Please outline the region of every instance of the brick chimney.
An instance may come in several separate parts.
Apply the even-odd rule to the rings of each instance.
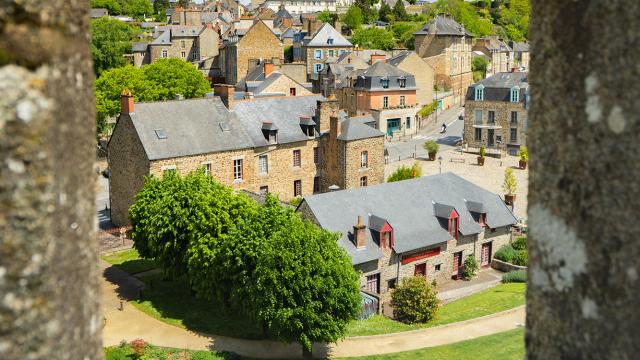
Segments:
[[[121,95],[121,113],[127,114],[132,113],[134,113],[134,98],[130,90],[126,89],[124,89]]]
[[[366,227],[363,223],[362,221],[362,217],[358,214],[357,224],[353,227],[354,241],[357,248],[363,248],[366,246],[365,241],[365,235]]]
[[[341,126],[339,118],[336,116],[331,116],[330,119],[330,138],[333,139],[337,139],[337,138],[341,132]]]
[[[222,101],[228,109],[232,109],[233,105],[234,97],[234,88],[232,85],[224,84],[214,84],[214,94],[220,97]]]
[[[274,64],[270,62],[265,62],[264,65],[264,74],[265,78],[267,77],[273,72],[274,68]]]

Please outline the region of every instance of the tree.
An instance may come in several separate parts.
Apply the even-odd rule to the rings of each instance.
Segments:
[[[376,27],[371,27],[373,28],[359,29],[354,32],[351,39],[352,43],[360,46],[361,48],[370,49],[390,50],[395,47],[396,43],[392,32]]]
[[[402,0],[397,0],[393,8],[393,12],[396,21],[404,21],[408,20],[408,15],[405,8],[404,4]]]
[[[429,284],[424,276],[405,277],[401,283],[392,293],[392,297],[391,304],[393,308],[394,318],[401,322],[410,324],[415,323],[426,323],[434,318],[438,310],[439,302],[437,296],[437,291]]]
[[[355,6],[359,7],[362,13],[364,23],[370,23],[378,18],[377,12],[373,5],[379,1],[376,0],[355,0]]]
[[[507,167],[505,170],[504,180],[503,185],[503,189],[507,195],[514,195],[517,189],[517,183],[511,167]]]
[[[142,70],[146,79],[162,87],[160,94],[161,99],[172,99],[176,94],[180,94],[187,98],[192,98],[203,97],[206,93],[211,91],[211,87],[208,81],[204,78],[203,74],[199,71],[191,64],[183,60],[175,58],[167,58],[165,59],[160,59],[153,63],[142,67]]]
[[[339,16],[335,13],[331,12],[327,10],[323,10],[325,11],[320,12],[317,17],[318,20],[323,22],[324,23],[328,23],[332,25],[333,26],[335,26],[335,22]]]
[[[477,270],[479,269],[479,265],[477,259],[472,255],[470,256],[469,256],[465,259],[464,264],[461,275],[463,279],[468,280],[472,278],[476,275]]]
[[[122,0],[122,9],[123,13],[137,19],[142,19],[146,16],[150,16],[154,13],[154,9],[149,0]]]
[[[383,2],[380,8],[378,14],[380,22],[381,21],[387,22],[391,22],[388,15],[392,14],[392,10],[390,6],[385,2]]]
[[[169,0],[155,0],[153,3],[153,7],[154,13],[158,18],[158,16],[164,19],[166,19],[166,11],[170,6]]]
[[[104,71],[112,68],[124,66],[127,60],[122,56],[131,50],[131,40],[136,32],[135,28],[121,21],[104,17],[91,21],[91,48],[95,75],[98,76]]]
[[[417,178],[422,176],[422,169],[420,165],[416,162],[410,167],[403,165],[391,174],[387,180],[387,182],[393,182]]]
[[[182,8],[188,8],[190,6],[191,2],[190,0],[179,0],[178,3],[178,5]]]
[[[484,56],[477,56],[473,58],[472,63],[472,70],[474,74],[474,81],[478,81],[485,78],[486,76],[488,61]]]
[[[120,15],[122,10],[120,4],[117,0],[91,0],[91,7],[94,8],[103,8],[107,9],[109,14],[112,15]]]
[[[361,9],[355,5],[351,5],[345,14],[342,19],[343,23],[350,29],[354,30],[359,29],[363,22],[363,15]]]

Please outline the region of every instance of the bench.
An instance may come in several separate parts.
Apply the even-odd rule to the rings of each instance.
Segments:
[[[464,158],[450,158],[450,162],[455,162],[464,163],[466,162]]]

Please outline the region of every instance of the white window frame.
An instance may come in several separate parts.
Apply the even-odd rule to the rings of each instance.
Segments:
[[[361,152],[361,162],[360,167],[363,168],[367,168],[368,166],[368,150],[367,152],[366,150]]]
[[[168,58],[168,50],[164,49],[161,52],[161,57],[164,58]]]
[[[239,182],[243,181],[243,159],[241,158],[235,158],[237,159],[233,159],[233,172],[234,182]]]
[[[515,86],[511,88],[510,95],[510,101],[513,103],[515,103],[519,102],[519,95],[520,89],[516,86]]]
[[[389,101],[388,96],[383,96],[383,108],[385,108],[385,109],[389,107]]]
[[[400,106],[404,106],[405,104],[405,97],[406,96],[402,95],[400,97]]]
[[[314,52],[314,59],[319,60],[323,58],[323,50],[321,49],[315,49]]]
[[[212,162],[203,162],[202,164],[204,168],[205,172],[205,175],[210,176],[212,176]]]
[[[475,87],[475,101],[483,101],[484,99],[484,86],[481,84]]]
[[[260,174],[268,174],[269,170],[268,159],[268,155],[260,155],[258,159],[259,165],[259,170]]]

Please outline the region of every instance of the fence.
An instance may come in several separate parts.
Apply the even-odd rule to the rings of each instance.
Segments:
[[[363,320],[378,313],[379,299],[371,295],[361,291],[362,303],[362,309],[358,319]]]

